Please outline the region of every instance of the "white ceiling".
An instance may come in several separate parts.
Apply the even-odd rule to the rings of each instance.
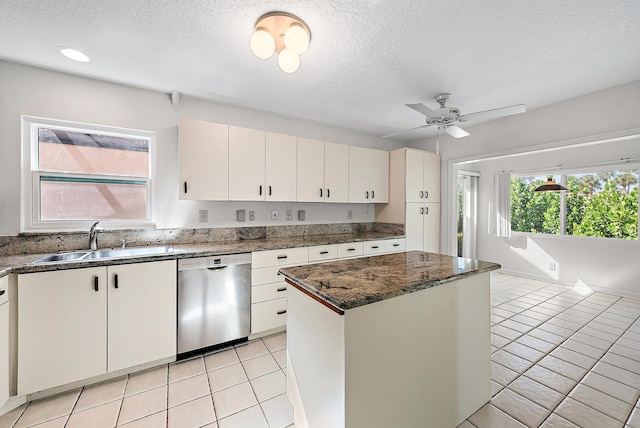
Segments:
[[[424,117],[403,104],[422,102],[435,109],[434,96],[441,92],[452,92],[448,105],[459,107],[462,114],[523,103],[529,110],[594,91],[640,79],[640,0],[585,1],[581,0],[333,0],[299,1],[235,0],[1,0],[0,5],[0,58],[7,60],[169,93],[175,89],[186,95],[351,129],[378,136],[423,124]],[[291,76],[280,71],[274,58],[260,61],[250,52],[249,41],[256,18],[274,9],[296,14],[307,22],[312,34],[310,49],[303,55],[300,70]],[[59,46],[69,46],[85,52],[92,61],[78,64],[59,55]],[[407,141],[433,134],[422,129],[393,139]]]

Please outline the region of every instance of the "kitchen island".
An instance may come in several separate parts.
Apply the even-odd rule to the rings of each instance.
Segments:
[[[498,264],[431,253],[413,251],[409,252],[280,269],[289,284],[287,341],[288,349],[288,394],[293,405],[296,425],[315,428],[434,427],[440,428],[455,427],[490,399],[490,322],[489,271],[501,268]]]

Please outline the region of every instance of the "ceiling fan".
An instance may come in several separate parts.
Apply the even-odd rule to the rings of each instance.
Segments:
[[[456,124],[477,121],[484,121],[491,120],[506,116],[523,113],[526,111],[524,104],[516,105],[462,115],[457,107],[447,107],[445,104],[450,95],[449,93],[442,93],[434,96],[441,108],[434,110],[421,103],[411,104],[405,104],[409,107],[426,116],[426,124],[406,130],[396,132],[383,136],[386,138],[400,134],[431,126],[438,126],[438,130],[442,130],[453,137],[458,138],[466,137],[470,134]]]

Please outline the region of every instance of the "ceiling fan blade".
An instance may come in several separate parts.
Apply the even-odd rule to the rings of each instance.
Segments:
[[[384,135],[380,138],[389,138],[398,135],[406,133],[419,129],[427,127],[432,125],[427,124],[425,125],[423,125],[416,127],[404,130],[393,132],[389,134]]]
[[[458,119],[463,122],[472,121],[491,120],[506,116],[524,113],[526,109],[524,104],[517,105],[511,106],[506,107],[483,111],[462,115]]]
[[[414,104],[406,104],[406,106],[420,113],[421,113],[427,117],[439,117],[439,116],[435,111],[421,103],[418,103]]]
[[[450,125],[444,128],[445,132],[455,138],[461,138],[471,135],[463,129],[455,125]]]

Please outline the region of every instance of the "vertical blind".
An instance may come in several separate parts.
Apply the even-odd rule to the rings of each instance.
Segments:
[[[495,175],[495,185],[494,202],[496,218],[496,235],[499,237],[504,237],[509,238],[511,234],[510,195],[511,179],[511,172],[497,172]]]

